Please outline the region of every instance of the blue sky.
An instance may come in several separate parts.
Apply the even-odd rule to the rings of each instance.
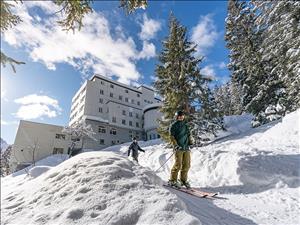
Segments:
[[[168,35],[168,18],[171,10],[180,22],[188,28],[188,36],[199,45],[197,54],[205,56],[205,60],[200,66],[203,73],[213,76],[217,85],[223,83],[228,79],[229,73],[226,67],[228,60],[228,52],[225,47],[224,36],[224,22],[227,11],[227,1],[150,1],[147,10],[140,9],[128,16],[118,7],[119,1],[95,1],[93,5],[94,13],[87,16],[84,20],[85,25],[81,31],[74,34],[65,32],[55,23],[62,15],[54,13],[59,10],[52,2],[40,1],[25,2],[17,5],[14,12],[22,16],[23,22],[1,37],[1,48],[7,55],[27,63],[17,67],[17,73],[13,73],[9,65],[5,68],[1,67],[1,137],[9,143],[13,143],[20,119],[60,125],[68,124],[72,97],[84,81],[96,73],[106,76],[127,84],[136,85],[143,83],[151,85],[154,78],[155,66],[158,62],[157,57],[161,49],[161,41]]]

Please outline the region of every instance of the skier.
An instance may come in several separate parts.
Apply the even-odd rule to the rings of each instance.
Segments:
[[[141,148],[140,147],[138,144],[136,137],[133,137],[133,141],[129,147],[128,152],[128,156],[130,156],[131,149],[132,151],[132,156],[135,161],[138,162],[138,151],[140,151],[144,152],[146,151]]]
[[[178,111],[175,113],[176,121],[171,124],[169,131],[170,136],[173,147],[175,158],[175,162],[171,170],[170,180],[168,182],[169,185],[179,188],[184,185],[186,188],[190,188],[189,182],[187,181],[189,168],[190,168],[191,156],[189,146],[193,143],[193,139],[190,133],[189,128],[187,124],[184,120],[185,116],[183,111]],[[177,180],[178,174],[180,170],[180,178],[179,183]]]

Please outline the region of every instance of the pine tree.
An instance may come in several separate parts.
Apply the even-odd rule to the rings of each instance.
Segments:
[[[263,58],[270,61],[272,68],[270,72],[271,76],[276,77],[283,84],[281,89],[276,90],[276,94],[281,97],[280,102],[278,102],[277,107],[282,108],[282,111],[292,111],[300,107],[300,65],[299,61],[300,57],[300,53],[299,49],[300,43],[300,2],[296,1],[273,1],[269,2],[261,1],[252,1],[253,4],[256,8],[257,15],[256,22],[260,29],[264,28],[263,37],[262,50]],[[276,108],[274,104],[273,108]]]
[[[169,35],[163,42],[163,48],[159,58],[160,64],[157,65],[156,70],[157,79],[154,85],[159,94],[162,98],[164,103],[160,110],[163,114],[163,118],[160,122],[158,130],[164,140],[169,141],[169,135],[168,130],[171,123],[174,119],[174,115],[177,110],[184,110],[187,114],[187,120],[195,134],[200,133],[196,130],[203,128],[198,126],[199,116],[200,109],[204,110],[203,103],[206,98],[210,107],[213,107],[208,98],[210,97],[207,89],[207,85],[209,79],[201,75],[198,65],[202,60],[204,58],[197,58],[194,56],[196,51],[196,45],[187,40],[187,31],[185,27],[181,25],[175,17],[171,14],[169,22]]]
[[[0,173],[1,177],[4,176],[11,174],[12,170],[11,172],[10,164],[9,164],[11,156],[12,150],[12,145],[9,145],[6,149],[6,150],[2,152],[1,150],[1,154],[0,158],[1,156]]]
[[[214,96],[217,108],[218,109],[221,116],[238,115],[239,115],[243,112],[243,108],[241,100],[241,93],[240,89],[236,86],[236,84],[230,81],[225,84],[214,89],[213,96]]]
[[[263,53],[263,48],[265,41],[265,34],[268,26],[262,26],[257,23],[257,17],[259,14],[258,7],[253,7],[253,4],[248,2],[242,1],[230,0],[228,6],[227,30],[225,38],[227,42],[227,46],[230,50],[230,56],[231,62],[229,68],[232,72],[232,82],[241,87],[242,93],[242,100],[245,110],[255,115],[255,126],[268,122],[268,120],[276,119],[280,117],[284,108],[283,103],[286,95],[285,94],[284,83],[280,78],[278,73],[273,72],[274,63],[270,57],[266,57]],[[272,112],[272,117],[268,117],[268,112]],[[274,107],[279,110],[274,111]]]

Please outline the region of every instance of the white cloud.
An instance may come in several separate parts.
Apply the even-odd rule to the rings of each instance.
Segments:
[[[202,70],[201,68],[201,73],[206,76],[211,78],[214,79],[216,78],[216,73],[214,67],[213,69],[213,65],[209,65],[205,66]]]
[[[226,66],[225,62],[220,62],[222,63],[219,63],[218,67],[221,69],[225,69],[227,65]]]
[[[144,58],[148,60],[149,59],[155,56],[156,55],[155,46],[153,43],[150,43],[146,41],[144,41],[143,44],[143,48],[139,55],[140,60],[141,59]]]
[[[212,18],[212,14],[207,14],[209,15],[201,16],[201,17],[198,24],[194,27],[192,29],[192,41],[196,43],[197,45],[197,54],[201,55],[205,54],[208,50],[209,48],[213,47],[219,36],[219,34],[217,31],[216,27]]]
[[[161,23],[159,21],[152,19],[148,19],[147,15],[145,13],[143,16],[143,24],[141,24],[141,28],[142,28],[141,32],[139,34],[139,38],[140,36],[141,40],[150,40],[154,38],[156,34],[161,28]]]
[[[9,102],[8,101],[8,100],[6,96],[6,91],[3,87],[2,89],[2,83],[1,85],[1,101]]]
[[[8,122],[1,119],[1,125],[8,125],[9,123]]]
[[[59,14],[52,14],[58,11],[57,7],[52,2],[48,1],[43,2],[37,1],[24,1],[24,4],[17,4],[16,9],[16,13],[22,17],[23,22],[9,31],[5,32],[4,39],[9,44],[17,47],[24,46],[26,50],[30,53],[30,57],[35,61],[44,63],[49,70],[55,70],[58,63],[67,63],[73,66],[84,74],[84,78],[88,77],[93,73],[99,73],[105,76],[110,77],[114,75],[120,80],[128,84],[139,79],[141,75],[138,71],[135,65],[137,60],[144,59],[148,59],[154,56],[155,46],[149,43],[145,44],[141,52],[138,51],[135,43],[131,37],[126,37],[122,30],[122,26],[116,27],[117,33],[114,37],[112,36],[109,22],[101,12],[94,12],[85,17],[83,21],[84,25],[81,31],[71,32],[66,32],[58,25],[56,21],[61,18]],[[144,25],[141,34],[145,39],[152,37],[160,26],[153,20],[144,17]],[[36,11],[32,10],[33,7],[41,7],[48,16],[41,19],[35,15]]]
[[[59,105],[57,100],[44,95],[40,95],[32,94],[33,95],[28,95],[21,98],[15,100],[14,102],[21,105],[16,114],[14,115],[18,118],[25,119],[34,119],[41,118],[45,116],[51,118],[58,116],[61,112],[62,110]]]
[[[2,120],[1,118],[1,125],[17,125],[18,123],[18,121],[10,121]]]

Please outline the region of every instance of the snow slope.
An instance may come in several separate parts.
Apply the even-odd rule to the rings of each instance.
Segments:
[[[185,205],[173,194],[161,187],[162,180],[151,171],[136,164],[124,157],[111,152],[90,152],[81,154],[63,162],[35,178],[27,176],[25,174],[17,176],[17,180],[12,175],[1,180],[2,185],[1,202],[1,224],[112,224],[116,225],[131,224],[200,224],[199,220],[189,214],[185,211]]]
[[[205,190],[221,192],[219,194],[229,200],[218,200],[214,201],[214,213],[201,204],[181,195],[181,199],[185,201],[193,214],[204,224],[300,224],[300,219],[299,215],[300,207],[300,169],[299,134],[299,127],[300,109],[283,118],[283,120],[271,123],[261,127],[253,129],[244,129],[246,132],[239,133],[207,146],[200,148],[194,148],[192,151],[192,165],[189,176],[192,185]],[[140,155],[140,161],[141,165],[146,166],[154,170],[158,169],[172,153],[172,149],[167,149],[163,143],[157,145],[146,147],[146,155]],[[165,180],[168,179],[173,160],[172,158],[156,173]],[[220,208],[232,213],[233,215],[227,216],[220,212]],[[234,216],[240,216],[232,221]],[[208,213],[211,217],[207,217]]]
[[[141,224],[145,225],[166,224],[202,224],[206,225],[225,224],[231,225],[244,224],[267,224],[277,225],[300,224],[300,170],[299,127],[300,109],[284,117],[281,121],[274,122],[254,129],[249,128],[249,116],[227,118],[227,134],[231,135],[204,147],[192,149],[192,165],[189,175],[192,186],[205,190],[219,192],[222,199],[210,200],[197,198],[174,190],[170,190],[161,187],[162,182],[168,180],[173,158],[161,167],[166,160],[173,152],[161,140],[154,140],[146,142],[139,142],[141,147],[147,152],[139,155],[140,166],[129,160],[126,153],[129,143],[111,147],[99,152],[93,151],[81,154],[63,162],[52,163],[43,171],[43,163],[32,169],[38,171],[30,176],[23,174],[9,176],[1,180],[2,191],[1,196],[1,224],[69,224]],[[53,168],[48,167],[61,163]]]

